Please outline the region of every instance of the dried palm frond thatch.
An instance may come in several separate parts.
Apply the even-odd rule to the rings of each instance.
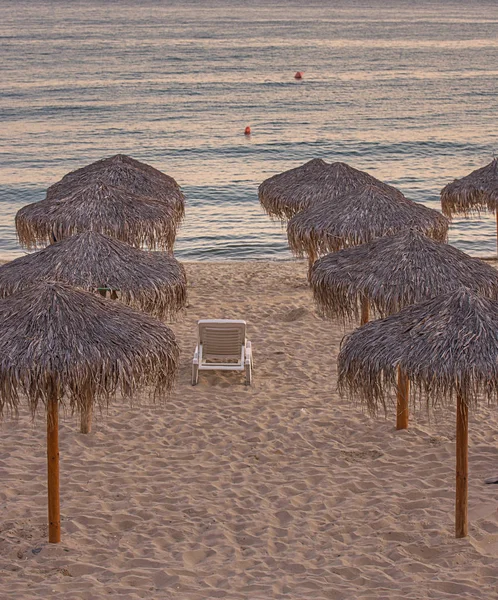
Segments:
[[[169,318],[186,306],[187,283],[185,271],[181,264],[169,253],[144,251],[130,246],[118,240],[91,231],[75,235],[49,246],[38,252],[24,256],[0,266],[0,297],[8,296],[39,282],[50,281],[63,283],[95,293],[103,289],[116,291],[120,300],[124,303],[160,318]]]
[[[383,317],[397,312],[406,306],[427,300],[439,294],[464,286],[490,298],[498,299],[498,271],[486,263],[470,256],[450,245],[430,239],[413,228],[395,235],[379,238],[369,243],[345,249],[326,255],[315,262],[310,273],[310,281],[315,302],[324,315],[332,318],[359,319],[362,303],[365,298],[377,314]]]
[[[30,249],[43,246],[53,241],[53,236],[58,241],[85,231],[96,231],[123,241],[133,246],[172,250],[176,235],[176,226],[173,211],[167,204],[161,203],[151,198],[134,194],[121,187],[114,187],[98,181],[75,192],[61,200],[44,200],[25,206],[16,213],[15,223],[20,244]]]
[[[342,392],[348,391],[355,397],[365,402],[370,412],[375,414],[379,407],[386,407],[386,400],[395,386],[398,366],[410,379],[413,388],[419,395],[426,395],[434,405],[450,400],[458,393],[466,398],[469,404],[475,404],[482,395],[495,402],[498,397],[498,302],[481,296],[466,288],[461,287],[421,303],[411,305],[384,319],[373,321],[358,329],[346,337],[338,357],[338,385]]]
[[[394,193],[395,188],[391,187],[363,171],[358,170],[342,162],[327,163],[321,159],[313,159],[305,164],[269,178],[259,185],[258,191],[260,202],[264,209],[270,216],[283,220],[288,219],[301,211],[324,201],[332,201],[339,196],[358,189],[366,185],[373,185],[384,186],[391,189]]]
[[[149,165],[122,154],[118,154],[111,157],[100,160],[66,174],[61,180],[48,188],[46,195],[47,200],[60,200],[74,193],[77,189],[91,185],[98,180],[110,186],[121,187],[134,194],[147,196],[168,204],[172,209],[172,214],[176,225],[180,222],[184,215],[185,197],[176,181],[171,177]]]
[[[461,213],[467,216],[473,213],[478,213],[482,210],[487,210],[491,212],[496,212],[498,205],[498,158],[494,158],[491,163],[481,168],[475,170],[465,177],[455,180],[444,187],[441,192],[441,200],[442,210],[444,214],[451,218],[455,214]]]
[[[125,396],[129,397],[140,388],[148,384],[157,395],[171,389],[177,369],[179,350],[171,329],[155,319],[125,306],[59,283],[45,282],[36,284],[0,301],[0,415],[7,409],[15,413],[20,401],[20,395],[25,395],[32,413],[35,413],[40,402],[44,404],[55,394],[60,402],[67,400],[71,409],[79,413],[91,397],[96,402],[105,402],[119,390]]]
[[[59,455],[58,428],[59,405],[67,403],[71,409],[83,415],[89,413],[94,403],[105,403],[119,391],[124,396],[129,396],[147,384],[156,395],[170,389],[177,371],[179,351],[174,335],[170,328],[156,320],[116,302],[107,301],[86,292],[57,283],[40,283],[0,300],[0,416],[6,411],[16,413],[22,396],[26,398],[30,410],[34,415],[40,403],[45,406],[47,415],[47,451],[49,542],[60,542]]]
[[[380,237],[391,235],[411,227],[437,240],[446,241],[449,222],[441,213],[409,200],[396,190],[397,194],[392,194],[384,187],[369,185],[338,197],[334,203],[323,202],[297,214],[288,222],[287,231],[289,245],[293,253],[298,256],[316,257],[348,247],[366,243]]]
[[[468,411],[483,396],[495,404],[498,398],[498,301],[479,296],[468,288],[459,288],[422,303],[412,305],[385,319],[371,322],[351,334],[346,340],[338,356],[338,384],[341,391],[347,390],[355,397],[364,401],[371,412],[375,413],[380,406],[386,407],[386,398],[395,387],[398,370],[407,375],[416,394],[423,395],[434,405],[456,398],[456,485],[455,530],[457,538],[466,537],[468,529]]]

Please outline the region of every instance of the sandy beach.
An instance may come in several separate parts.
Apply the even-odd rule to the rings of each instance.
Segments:
[[[469,537],[454,539],[455,408],[440,409],[428,418],[424,407],[416,408],[407,431],[396,431],[394,411],[374,418],[337,393],[335,360],[346,329],[341,322],[326,321],[317,315],[306,279],[307,261],[188,262],[189,308],[171,325],[183,350],[178,379],[171,396],[155,404],[143,396],[131,405],[119,399],[95,418],[92,434],[81,435],[77,418],[65,413],[60,429],[62,544],[47,543],[45,415],[40,414],[33,423],[25,409],[16,422],[6,418],[0,426],[0,546],[1,600],[44,598],[71,600],[117,599],[242,600],[292,599],[302,600],[498,598],[498,485],[484,485],[484,479],[498,474],[498,413],[484,404],[470,416]],[[190,386],[191,364],[198,318],[245,318],[254,354],[254,385],[247,387],[239,373],[201,373],[198,387]]]

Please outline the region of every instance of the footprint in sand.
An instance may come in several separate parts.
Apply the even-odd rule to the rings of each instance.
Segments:
[[[204,560],[208,557],[215,553],[215,552],[211,550],[197,549],[198,550],[193,550],[183,553],[183,560],[185,567],[189,568],[193,567]]]
[[[305,308],[301,307],[300,308],[296,308],[291,310],[283,315],[282,314],[281,320],[284,322],[293,322],[303,318],[307,313],[308,312]]]

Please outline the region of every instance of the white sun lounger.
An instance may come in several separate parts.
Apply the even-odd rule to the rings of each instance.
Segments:
[[[252,378],[252,355],[251,342],[246,339],[246,322],[242,320],[216,319],[203,319],[198,321],[198,337],[192,365],[192,385],[196,385],[198,381],[199,371],[206,370],[226,370],[245,371],[247,385],[251,384]]]

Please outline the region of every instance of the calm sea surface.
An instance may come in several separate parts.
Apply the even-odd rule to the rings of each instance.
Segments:
[[[24,253],[15,240],[14,215],[21,206],[44,198],[45,189],[71,170],[120,151],[146,162],[175,177],[187,196],[187,218],[178,236],[176,256],[186,259],[290,258],[284,229],[265,216],[258,202],[257,187],[266,178],[316,157],[344,161],[400,188],[409,198],[439,209],[439,192],[446,183],[490,162],[498,147],[496,120],[498,116],[498,0],[333,0],[244,2],[223,0],[65,1],[0,0],[0,53],[2,73],[0,99],[0,258],[11,259]],[[449,242],[474,255],[491,255],[496,249],[496,226],[490,215],[478,219],[453,221]],[[292,78],[297,70],[304,71],[303,81]],[[246,124],[252,128],[252,136],[243,136]]]

